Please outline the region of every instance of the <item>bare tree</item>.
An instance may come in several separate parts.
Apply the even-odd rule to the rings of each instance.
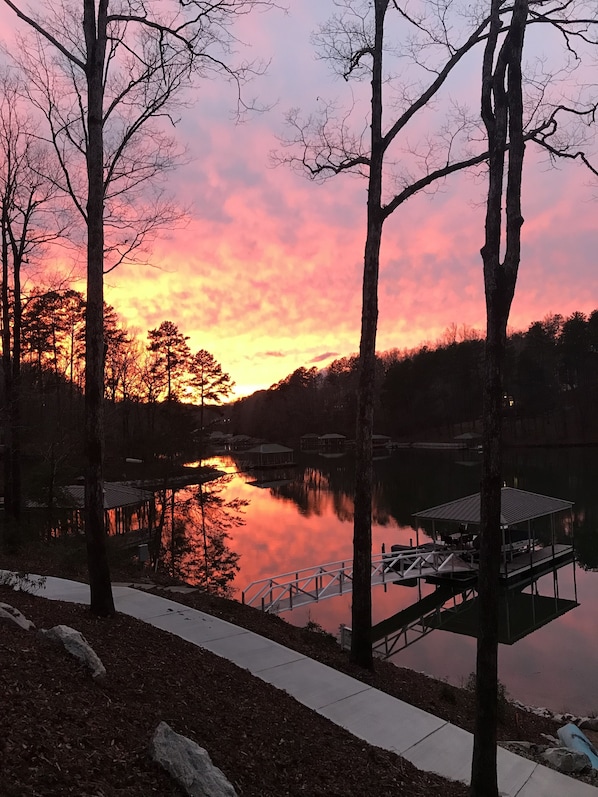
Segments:
[[[522,226],[521,191],[524,154],[524,134],[522,76],[523,43],[529,9],[527,0],[515,0],[511,19],[497,56],[501,27],[500,0],[492,0],[491,21],[483,59],[481,112],[488,139],[488,191],[484,245],[481,251],[483,261],[487,316],[484,376],[483,441],[484,454],[481,487],[481,536],[478,588],[480,607],[477,647],[476,718],[471,785],[471,795],[498,795],[496,757],[498,694],[498,631],[502,465],[502,375],[506,353],[507,323],[514,293],[520,259]],[[504,257],[501,263],[503,203],[505,199],[504,183],[508,147],[508,164],[506,194],[506,245]]]
[[[46,115],[52,142],[63,172],[61,187],[69,193],[85,224],[87,257],[85,403],[85,443],[87,463],[85,483],[85,525],[91,593],[91,612],[102,616],[114,613],[106,548],[103,505],[104,395],[103,274],[130,255],[155,225],[169,217],[168,208],[158,202],[156,212],[137,216],[142,188],[172,164],[172,140],[157,125],[158,121],[171,122],[183,90],[194,75],[223,74],[238,86],[251,73],[251,65],[230,66],[234,38],[231,27],[236,18],[258,6],[269,6],[269,0],[225,0],[217,3],[194,0],[183,3],[168,2],[150,5],[131,1],[89,0],[56,2],[34,17],[15,2],[3,1],[29,27],[33,42],[20,41],[19,63],[26,63],[31,98]]]
[[[484,8],[449,2],[403,3],[397,0],[334,0],[341,12],[321,27],[314,39],[321,55],[344,80],[369,80],[368,92],[356,90],[347,109],[326,101],[320,113],[303,118],[295,108],[286,117],[291,131],[284,142],[290,151],[276,154],[274,159],[300,168],[317,180],[349,171],[367,179],[367,216],[364,258],[356,446],[356,482],[353,551],[354,567],[351,658],[356,662],[371,669],[371,546],[372,444],[380,253],[384,223],[404,202],[419,192],[435,190],[450,174],[481,165],[488,159],[478,115],[457,98],[451,98],[449,83],[457,67],[477,52],[489,36],[491,16]],[[570,157],[579,157],[576,146],[583,137],[583,129],[565,145],[559,136],[560,113],[573,108],[580,122],[591,122],[594,106],[578,97],[570,104],[550,99],[551,76],[538,67],[530,82],[529,109],[523,140],[534,140],[549,150],[558,149]],[[586,41],[595,41],[597,12],[581,0],[565,2],[534,0],[530,20],[549,29],[558,26],[566,46],[573,35],[585,30]],[[510,14],[510,4],[498,2],[499,17]],[[562,75],[575,66],[566,62],[558,67]]]
[[[24,265],[40,257],[50,242],[56,240],[62,233],[57,192],[50,177],[48,151],[37,139],[34,122],[19,105],[20,84],[8,71],[0,74],[0,217],[2,276],[1,300],[2,316],[2,360],[6,409],[4,428],[4,518],[6,529],[6,540],[11,547],[17,546],[22,501],[21,488],[21,343],[23,308],[22,285]]]
[[[492,0],[489,30],[482,65],[481,113],[488,141],[488,184],[484,244],[481,250],[483,265],[487,320],[484,371],[483,446],[484,452],[481,487],[481,534],[478,588],[480,607],[477,644],[476,711],[471,786],[471,797],[498,797],[497,766],[498,650],[499,573],[501,560],[502,414],[504,369],[506,357],[507,326],[521,259],[521,233],[523,222],[521,194],[525,144],[525,124],[523,82],[523,47],[527,27],[538,17],[532,1],[513,0],[507,25],[501,18],[502,0]],[[561,21],[555,22],[565,39],[569,52],[579,58],[577,45],[589,42],[586,25],[571,25]],[[541,139],[553,157],[569,157],[573,154],[561,140],[553,144]],[[574,152],[595,175],[597,173],[582,149]]]

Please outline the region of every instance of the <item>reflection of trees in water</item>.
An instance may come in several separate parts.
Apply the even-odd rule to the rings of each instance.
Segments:
[[[305,516],[323,516],[328,508],[332,508],[335,515],[343,522],[352,522],[354,513],[353,482],[354,484],[353,459],[344,458],[342,462],[335,460],[333,465],[323,457],[317,465],[307,464],[297,470],[295,478],[289,482],[272,488],[272,495],[279,500],[292,501],[298,508],[300,513]],[[373,522],[382,525],[387,525],[391,518],[384,504],[384,487],[379,483],[374,485]]]
[[[573,501],[574,505],[570,517],[557,518],[556,531],[557,542],[574,543],[577,562],[584,570],[598,570],[598,494],[595,486],[598,479],[598,449],[594,446],[532,449],[515,449],[507,452],[507,461],[509,485],[551,496]],[[517,474],[517,483],[513,483],[512,472]]]
[[[295,472],[295,479],[289,482],[272,488],[272,495],[280,500],[290,501],[296,505],[302,515],[309,517],[313,515],[320,516],[324,513],[324,505],[329,501],[330,487],[328,477],[315,467],[306,467]]]
[[[585,570],[598,570],[598,513],[595,506],[586,505],[588,507],[573,507],[570,528],[565,530],[573,537],[576,559],[581,568]]]
[[[272,496],[280,500],[292,501],[307,518],[312,515],[323,516],[327,509],[331,509],[340,521],[349,523],[353,521],[354,504],[355,462],[352,453],[338,459],[328,459],[317,454],[299,454],[299,464],[296,477],[292,482],[272,488]],[[413,495],[412,478],[406,479],[409,485],[403,496],[397,493],[400,482],[397,478],[397,458],[390,458],[374,462],[375,473],[373,486],[372,521],[379,526],[388,526],[396,522],[411,525],[413,509],[395,512],[395,498],[403,499]],[[406,475],[412,475],[406,467]]]
[[[231,583],[239,569],[239,555],[229,547],[230,529],[245,525],[244,510],[249,501],[241,499],[226,500],[222,493],[231,476],[224,476],[216,480],[177,491],[169,490],[162,494],[161,500],[159,528],[160,532],[160,549],[157,566],[174,578],[181,578],[189,583],[203,587],[206,591],[225,596],[233,595]]]
[[[272,495],[279,500],[292,502],[297,506],[300,513],[306,517],[325,515],[328,508],[332,507],[333,511],[341,521],[353,521],[353,496],[351,492],[343,488],[338,477],[344,470],[340,467],[328,467],[324,464],[321,468],[313,465],[306,465],[296,471],[296,476],[292,481],[272,488]]]
[[[505,456],[505,482],[507,486],[574,501],[573,518],[568,521],[567,516],[555,518],[556,542],[570,544],[572,532],[580,565],[587,569],[598,569],[598,495],[594,489],[598,478],[598,450],[594,447],[578,448],[507,449]],[[464,452],[410,449],[393,452],[390,458],[374,462],[373,518],[374,524],[415,528],[414,512],[479,491],[479,467],[463,467]],[[322,516],[332,511],[342,522],[351,522],[353,518],[354,462],[351,452],[341,459],[331,460],[301,451],[297,456],[298,465],[294,481],[272,488],[271,493],[275,499],[294,503],[304,516]],[[547,545],[552,537],[550,520],[539,519],[532,524],[532,533]]]

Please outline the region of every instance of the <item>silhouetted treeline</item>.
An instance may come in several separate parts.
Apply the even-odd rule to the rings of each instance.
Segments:
[[[157,329],[149,330],[146,344],[124,326],[113,307],[104,307],[106,456],[108,478],[123,478],[123,461],[128,457],[156,463],[159,475],[179,457],[198,457],[202,443],[201,427],[213,420],[213,409],[232,389],[232,380],[206,350],[191,353],[184,336],[172,322],[165,321]],[[4,352],[0,383],[0,442],[4,451],[4,486],[11,476],[7,464],[17,458],[23,467],[23,501],[51,503],[60,485],[68,484],[83,473],[85,302],[81,294],[73,290],[47,290],[36,288],[22,298],[22,315],[20,330],[18,396],[13,383],[12,402],[19,401],[19,448],[15,449],[7,381],[12,371],[6,367]]]
[[[170,321],[149,332],[146,345],[124,327],[114,309],[106,307],[105,397],[108,477],[121,477],[119,467],[126,456],[166,464],[178,456],[197,456],[201,446],[197,430],[218,421],[217,409],[204,418],[200,406],[182,401],[194,387],[196,402],[201,387],[212,402],[227,377],[205,351],[190,356],[191,371],[179,366],[189,354],[175,359],[171,353],[175,344],[184,350],[184,337]],[[22,453],[26,471],[25,498],[44,497],[83,473],[82,439],[83,407],[84,301],[76,291],[37,291],[24,298],[22,341]],[[531,324],[528,330],[510,335],[504,405],[507,442],[598,442],[598,310],[588,315],[574,313],[566,319],[556,314]],[[377,359],[375,430],[399,440],[448,439],[475,428],[480,419],[483,340],[472,331],[453,328],[434,346],[425,345],[412,352],[389,351]],[[303,434],[336,432],[353,439],[356,408],[357,357],[339,358],[324,370],[300,368],[277,384],[235,403],[227,430],[295,445]]]
[[[598,309],[588,316],[578,311],[567,318],[554,314],[531,324],[527,331],[509,335],[504,399],[506,439],[511,442],[598,442],[598,422],[595,411],[598,395]],[[436,346],[424,345],[415,351],[401,352],[395,350],[379,355],[377,360],[375,430],[399,440],[413,440],[431,437],[448,439],[476,427],[481,417],[484,341],[475,331],[453,327]],[[323,370],[301,368],[268,390],[260,391],[236,403],[233,412],[233,428],[237,432],[295,445],[303,434],[339,433],[354,438],[357,368],[357,357],[340,358]]]

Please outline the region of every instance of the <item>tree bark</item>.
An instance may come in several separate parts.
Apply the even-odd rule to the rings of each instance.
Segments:
[[[20,528],[22,509],[21,436],[21,417],[22,397],[21,359],[22,300],[21,295],[21,273],[22,253],[13,251],[13,264],[14,268],[13,281],[14,292],[13,303],[13,330],[12,353],[12,400],[10,406],[10,417],[12,441],[11,462],[12,484],[12,499],[13,503],[12,512],[17,532]]]
[[[356,472],[354,514],[352,627],[351,660],[358,665],[371,669],[373,665],[371,632],[372,620],[371,582],[372,514],[372,484],[373,480],[372,447],[378,306],[378,284],[380,251],[384,218],[381,205],[384,146],[382,135],[382,63],[384,21],[388,0],[375,0],[375,34],[372,71],[371,159],[368,186],[367,215],[367,232],[364,260],[356,438]]]
[[[104,368],[103,279],[104,245],[103,108],[103,81],[106,45],[106,24],[107,0],[100,0],[96,21],[94,0],[84,0],[84,30],[87,52],[86,73],[88,97],[88,138],[87,161],[88,188],[87,207],[87,280],[85,386],[85,446],[87,462],[85,478],[85,525],[91,598],[90,609],[93,614],[107,616],[115,614],[106,545],[103,478],[104,442],[104,413],[103,408]]]
[[[13,432],[14,428],[12,420],[14,397],[11,329],[9,287],[8,283],[9,265],[8,214],[7,204],[8,198],[4,197],[2,203],[2,239],[1,243],[2,271],[1,299],[2,305],[2,358],[6,412],[4,426],[4,544],[8,550],[15,550],[18,543],[18,532],[16,526],[14,514],[15,500],[15,487],[13,479]]]
[[[476,712],[471,784],[471,797],[498,797],[497,760],[498,684],[498,622],[501,551],[502,422],[503,375],[506,352],[506,329],[517,278],[520,256],[522,218],[521,209],[521,187],[524,150],[521,60],[528,9],[527,0],[515,0],[510,24],[495,61],[501,24],[499,13],[502,0],[492,0],[490,31],[484,55],[482,79],[482,117],[487,131],[489,148],[489,178],[484,245],[481,251],[483,262],[487,320],[484,378],[483,443],[484,452],[481,489],[481,538],[478,582],[479,608],[476,673]],[[509,148],[506,193],[506,242],[504,258],[501,264],[503,190],[507,144]]]
[[[21,301],[21,283],[20,274],[22,255],[13,240],[9,212],[12,199],[8,191],[2,200],[2,256],[2,286],[1,290],[2,322],[2,358],[6,411],[4,428],[5,434],[4,445],[4,510],[5,544],[9,550],[16,550],[20,542],[20,528],[22,503],[21,486],[21,327],[22,310]],[[13,284],[12,323],[9,290],[9,262],[12,250]],[[24,239],[27,233],[27,226],[25,223],[22,234]]]

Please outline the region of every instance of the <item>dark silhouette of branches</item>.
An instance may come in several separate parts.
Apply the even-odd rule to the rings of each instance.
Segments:
[[[194,78],[222,75],[239,89],[261,66],[245,62],[234,64],[233,51],[236,42],[232,25],[239,16],[270,5],[269,0],[223,0],[217,3],[194,0],[147,5],[129,2],[114,4],[109,0],[63,0],[45,7],[39,15],[28,14],[13,0],[3,0],[32,33],[30,43],[22,39],[14,58],[25,65],[31,101],[43,112],[62,175],[56,184],[69,195],[85,224],[87,257],[85,409],[86,431],[85,527],[91,588],[91,611],[104,616],[114,612],[105,540],[103,489],[104,420],[103,415],[104,377],[103,278],[107,253],[114,257],[108,268],[130,256],[144,240],[135,232],[139,218],[147,220],[140,226],[145,235],[161,223],[171,223],[173,211],[168,205],[140,202],[144,190],[174,164],[174,141],[157,122],[172,122],[182,102],[181,90],[191,86]]]
[[[370,668],[372,664],[370,637],[371,615],[370,578],[371,540],[371,468],[374,401],[375,347],[378,313],[378,280],[383,224],[406,200],[423,191],[436,190],[450,174],[485,165],[494,156],[478,113],[452,95],[456,71],[479,64],[479,50],[497,37],[510,37],[517,3],[495,2],[489,12],[457,3],[421,2],[414,12],[398,0],[337,0],[338,13],[315,33],[314,40],[319,53],[342,79],[369,83],[352,91],[348,104],[323,100],[319,112],[304,117],[294,108],[287,115],[288,132],[281,142],[283,148],[272,155],[274,162],[298,168],[317,181],[348,172],[365,177],[368,186],[357,421],[352,660]],[[552,73],[546,71],[542,62],[526,69],[531,79],[522,86],[520,146],[536,141],[550,157],[582,159],[583,127],[593,124],[597,99],[578,87],[571,77],[598,40],[598,10],[581,0],[531,0],[523,24],[552,32],[545,42],[555,63]],[[513,138],[507,136],[501,147],[514,165],[518,159]],[[516,246],[511,235],[507,246]]]

